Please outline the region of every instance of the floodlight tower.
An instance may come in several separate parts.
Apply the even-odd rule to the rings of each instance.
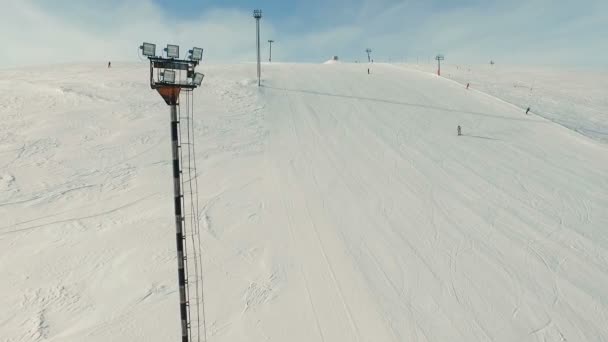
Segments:
[[[262,11],[258,9],[257,9],[253,11],[253,16],[256,20],[256,36],[257,58],[257,66],[258,86],[262,85],[261,84],[261,64],[260,43],[260,20],[262,17]]]
[[[438,65],[438,69],[437,73],[439,77],[440,76],[441,68],[441,61],[445,59],[443,55],[442,54],[438,54],[435,58],[436,61],[437,59]]]
[[[178,264],[178,277],[182,342],[189,342],[190,321],[188,313],[189,299],[187,293],[188,274],[185,270],[186,257],[185,252],[185,246],[184,217],[182,209],[183,194],[181,189],[182,179],[179,138],[179,119],[176,108],[179,104],[179,95],[181,90],[191,91],[201,85],[205,74],[195,72],[195,68],[202,59],[203,49],[194,47],[190,52],[189,60],[179,60],[179,45],[169,45],[164,49],[167,57],[156,57],[156,44],[144,43],[140,48],[150,61],[150,87],[156,90],[170,107],[172,155],[174,194],[174,209],[176,228],[177,258]],[[186,79],[181,79],[182,71],[186,71]]]
[[[371,55],[372,49],[370,48],[368,48],[364,51],[366,51],[368,58],[368,63],[371,62],[371,58],[370,53]]]
[[[272,60],[272,45],[274,42],[274,40],[268,40],[269,44],[269,62],[273,61]]]

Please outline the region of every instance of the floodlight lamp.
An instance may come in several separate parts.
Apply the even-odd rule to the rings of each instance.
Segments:
[[[262,17],[262,11],[258,9],[257,9],[253,11],[253,14],[254,18],[259,19]]]
[[[199,86],[201,85],[204,78],[204,74],[198,72],[194,74],[193,79],[192,81],[193,85]]]
[[[164,83],[175,83],[175,80],[176,74],[174,70],[165,70],[162,74]]]
[[[167,57],[170,58],[179,58],[179,47],[178,45],[174,45],[168,44],[166,48],[163,50],[167,53]]]
[[[203,50],[204,49],[195,47],[191,50],[189,50],[190,55],[189,58],[194,61],[198,61],[202,60],[203,54]]]
[[[148,43],[144,42],[140,47],[144,56],[152,57],[156,56],[156,45],[151,43]]]

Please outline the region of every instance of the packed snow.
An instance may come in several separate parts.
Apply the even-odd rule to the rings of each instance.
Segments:
[[[533,115],[526,115],[514,93],[473,82],[470,91],[461,84],[402,65],[375,64],[367,75],[368,64],[272,64],[264,64],[262,88],[257,88],[255,65],[201,65],[207,77],[194,96],[195,126],[200,193],[206,318],[208,341],[464,341],[608,341],[608,146],[596,137],[585,136],[553,121],[581,118],[587,130],[607,131],[593,110],[545,109],[555,117],[538,116],[533,102]],[[113,65],[109,70],[103,65],[71,65],[0,71],[0,309],[0,341],[177,341],[179,324],[168,107],[148,85],[148,64]],[[558,100],[576,109],[587,95],[596,103],[594,89],[582,89]],[[561,94],[563,82],[545,82],[540,89],[548,94]],[[513,83],[497,73],[493,84]],[[460,124],[464,136],[455,134]]]
[[[337,59],[331,58],[333,59],[330,59],[324,62],[323,64],[338,64],[342,62]]]
[[[464,85],[469,84],[472,91],[480,91],[499,98],[523,109],[530,107],[531,112],[597,140],[608,143],[608,97],[606,93],[608,89],[608,71],[602,69],[539,67],[528,67],[503,65],[502,64],[472,65],[448,64],[442,65],[442,76],[456,81]],[[409,64],[404,67],[435,73],[438,69],[436,64]]]

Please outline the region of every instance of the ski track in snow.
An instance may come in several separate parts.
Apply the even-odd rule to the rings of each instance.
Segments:
[[[442,76],[459,84],[464,87],[469,82],[471,92],[478,92],[505,102],[523,111],[529,107],[534,114],[539,115],[558,124],[602,142],[608,142],[608,103],[604,95],[604,91],[608,86],[606,79],[607,72],[599,70],[580,69],[563,70],[547,67],[520,67],[497,65],[464,65],[442,64]],[[395,64],[399,66],[431,73],[436,73],[436,64]]]
[[[446,66],[444,73],[458,82],[471,79],[472,89],[426,73],[431,67],[374,64],[368,76],[366,64],[303,65],[274,63],[263,65],[263,86],[258,89],[252,64],[200,66],[207,75],[203,86],[194,92],[196,142],[207,327],[210,341],[607,341],[608,312],[608,148],[603,139],[602,102],[593,88],[566,94],[548,78],[584,84],[584,74]],[[179,330],[170,156],[168,107],[146,84],[148,65],[113,65],[112,69],[86,64],[36,70],[40,82],[30,82],[31,72],[18,69],[0,72],[0,116],[0,275],[0,342],[41,341],[165,341],[177,338]],[[532,103],[533,115],[525,116],[520,107]],[[464,136],[456,137],[457,126],[462,125]]]

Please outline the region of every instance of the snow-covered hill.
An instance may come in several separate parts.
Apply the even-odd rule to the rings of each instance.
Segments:
[[[507,66],[498,64],[492,65],[462,65],[448,64],[442,66],[442,76],[456,81],[464,85],[469,83],[472,91],[481,91],[499,98],[523,109],[530,107],[532,112],[559,124],[600,141],[608,143],[608,97],[606,93],[608,89],[608,71],[600,69],[596,70],[579,68],[575,69],[565,69],[545,67],[537,67]],[[435,73],[437,68],[436,64],[407,64],[399,66]]]
[[[195,122],[204,254],[206,314],[210,341],[607,341],[608,333],[608,146],[539,116],[527,116],[516,107],[436,76],[398,66],[374,65],[370,76],[365,65],[343,63],[330,65],[265,64],[263,88],[256,88],[254,65],[204,66],[205,83],[195,94]],[[0,71],[0,337],[0,341],[176,341],[179,330],[172,199],[168,107],[147,85],[147,64],[106,67],[99,64]],[[456,126],[462,125],[464,136],[456,136]]]

